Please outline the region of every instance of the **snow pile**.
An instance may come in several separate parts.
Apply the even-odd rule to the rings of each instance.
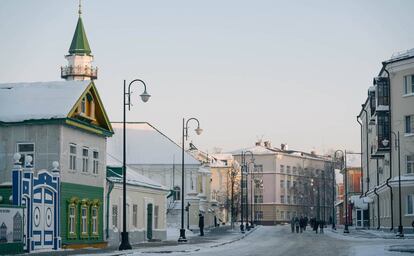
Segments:
[[[5,122],[20,122],[30,120],[55,119],[66,118],[74,105],[91,82],[92,81],[54,81],[52,82],[13,83],[0,84],[0,100],[1,104],[0,111],[0,121]]]

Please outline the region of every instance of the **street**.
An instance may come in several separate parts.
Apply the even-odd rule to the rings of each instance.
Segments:
[[[316,234],[308,229],[307,231],[301,234],[294,234],[290,232],[290,226],[262,226],[243,239],[227,244],[220,246],[209,246],[207,245],[195,247],[178,246],[167,255],[231,255],[236,256],[249,255],[310,255],[308,256],[331,255],[339,256],[346,255],[366,256],[375,255],[413,255],[399,252],[390,252],[385,249],[390,245],[407,244],[412,243],[412,239],[401,240],[389,239],[370,239],[347,237],[343,237],[341,233],[336,234],[327,229],[324,234]],[[159,247],[156,251],[144,250],[135,251],[132,255],[166,255]],[[183,251],[180,247],[186,248]]]

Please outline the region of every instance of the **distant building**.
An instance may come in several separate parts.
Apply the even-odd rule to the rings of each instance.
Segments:
[[[249,208],[248,215],[250,221],[252,213],[259,223],[266,225],[271,225],[288,222],[295,216],[302,216],[315,217],[329,222],[332,220],[333,204],[333,167],[331,158],[318,155],[314,152],[309,153],[293,150],[289,150],[287,144],[282,144],[280,148],[272,147],[271,143],[259,141],[253,147],[242,149],[232,152],[235,160],[241,163],[241,152],[250,151],[254,154],[254,170],[250,169],[247,181],[241,185],[248,188],[248,198],[247,200]],[[250,162],[250,156],[248,153],[246,161]]]

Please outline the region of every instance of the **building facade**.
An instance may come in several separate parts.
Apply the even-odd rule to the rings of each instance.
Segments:
[[[363,192],[369,202],[369,217],[372,228],[384,229],[398,231],[402,226],[406,230],[410,230],[414,215],[414,134],[414,49],[393,55],[390,59],[383,62],[378,76],[373,79],[373,84],[368,90],[368,96],[358,116],[361,127],[361,143],[363,179]],[[401,173],[401,187],[399,183],[399,173]]]
[[[241,152],[251,151],[254,156],[254,168],[249,168],[249,174],[242,185],[247,193],[248,210],[247,214],[249,219],[265,225],[271,225],[289,222],[292,217],[299,216],[315,217],[328,222],[332,221],[333,207],[333,166],[330,158],[317,155],[314,152],[308,153],[287,149],[287,145],[283,144],[280,149],[271,146],[270,142],[264,142],[258,141],[254,147],[244,149],[233,152],[234,159],[239,162],[241,161]],[[250,155],[248,155],[246,160],[250,160]]]

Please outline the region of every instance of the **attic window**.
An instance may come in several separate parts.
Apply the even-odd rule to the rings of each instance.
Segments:
[[[86,111],[86,101],[85,96],[83,99],[82,97],[81,108],[81,113],[84,113],[85,115]]]

